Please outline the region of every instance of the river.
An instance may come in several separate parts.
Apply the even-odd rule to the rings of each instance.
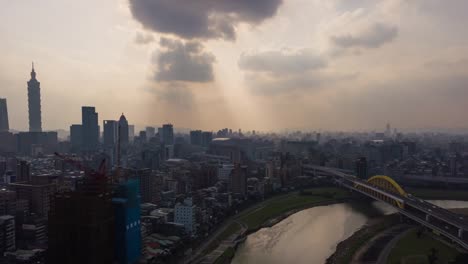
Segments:
[[[335,204],[333,205],[316,207],[304,210],[292,215],[270,228],[264,228],[248,236],[244,243],[239,246],[232,261],[233,264],[260,264],[264,263],[273,264],[293,263],[298,264],[304,263],[311,264],[316,264],[325,263],[325,261],[335,250],[338,243],[346,239],[363,226],[369,219],[369,218],[348,204]],[[442,201],[430,201],[439,206],[446,208],[468,208],[468,202],[464,201]],[[380,202],[374,202],[372,205],[380,210],[383,214],[387,214],[395,212],[393,208]]]

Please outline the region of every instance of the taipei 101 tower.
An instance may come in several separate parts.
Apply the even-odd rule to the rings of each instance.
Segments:
[[[34,69],[34,63],[32,64],[31,79],[27,82],[28,88],[28,99],[29,121],[29,132],[42,132],[41,111],[40,83],[36,78],[36,73]]]

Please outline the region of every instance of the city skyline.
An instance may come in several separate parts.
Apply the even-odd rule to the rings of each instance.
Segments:
[[[0,31],[6,41],[0,45],[7,52],[0,65],[0,95],[8,100],[10,129],[28,131],[27,96],[25,85],[31,61],[35,61],[41,81],[42,126],[44,130],[67,129],[71,124],[79,123],[81,105],[95,106],[102,120],[114,120],[123,111],[131,123],[141,127],[172,122],[177,127],[213,130],[226,127],[272,131],[289,129],[318,130],[372,130],[384,127],[388,121],[396,127],[409,130],[422,129],[457,128],[466,129],[466,97],[466,35],[462,29],[466,19],[460,12],[468,7],[466,1],[454,1],[447,5],[440,1],[328,1],[262,1],[257,4],[245,2],[230,6],[226,0],[216,4],[204,3],[206,11],[198,6],[186,6],[193,16],[184,15],[180,0],[164,7],[181,19],[193,20],[193,25],[184,30],[170,17],[156,17],[144,11],[161,8],[164,1],[104,1],[100,3],[82,1],[73,4],[74,14],[68,14],[69,6],[59,1],[50,0],[29,4],[14,2],[5,3],[0,13],[3,21]],[[227,13],[233,14],[230,21],[220,18]],[[212,12],[214,18],[205,20],[206,12]],[[90,11],[87,7],[92,4],[96,6]]]

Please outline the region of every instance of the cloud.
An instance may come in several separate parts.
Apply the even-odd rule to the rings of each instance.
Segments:
[[[282,95],[299,95],[303,96],[305,92],[318,91],[327,88],[333,88],[338,82],[347,81],[354,79],[358,76],[358,73],[348,74],[340,74],[336,73],[332,74],[323,72],[308,72],[310,73],[287,76],[282,76],[270,77],[263,75],[257,75],[249,74],[246,79],[247,83],[250,87],[252,92],[257,95],[265,95],[269,96]]]
[[[294,74],[306,72],[310,70],[318,69],[326,67],[326,61],[321,57],[306,49],[294,52],[276,51],[261,52],[254,54],[243,54],[240,58],[239,63],[239,67],[244,70],[254,72],[266,72],[274,74]]]
[[[173,34],[185,39],[201,38],[206,39],[222,39],[231,40],[235,39],[235,28],[238,23],[258,24],[266,19],[274,16],[283,0],[199,0],[195,1],[179,0],[130,0],[130,9],[135,19],[141,23],[144,27],[153,31],[162,33]]]
[[[158,66],[154,76],[154,80],[162,82],[172,82],[176,81],[187,82],[204,83],[213,81],[214,77],[212,64],[213,64],[215,60],[214,56],[210,53],[203,51],[203,47],[199,41],[189,41],[184,43],[183,41],[165,38],[161,38],[160,43],[161,51],[153,56],[153,62]]]
[[[192,91],[185,86],[172,83],[166,85],[160,89],[156,90],[157,95],[160,102],[166,104],[172,108],[183,109],[189,109],[193,107],[194,103],[194,97]]]
[[[153,36],[153,35],[146,33],[137,32],[135,36],[135,43],[145,45],[143,44],[148,44],[154,41],[155,40]]]
[[[330,85],[342,80],[353,78],[357,75],[331,74],[325,71],[327,66],[327,61],[325,57],[317,54],[308,49],[301,49],[296,51],[282,50],[270,51],[246,54],[241,55],[238,65],[245,73],[245,81],[253,93],[259,95],[275,95],[294,94],[299,91],[310,91],[322,89],[325,85]]]
[[[335,36],[331,36],[331,41],[337,46],[344,48],[360,47],[363,48],[377,48],[387,43],[393,41],[397,37],[398,33],[398,28],[394,26],[388,25],[381,23],[375,23],[367,29],[355,34],[346,34]]]
[[[458,127],[466,123],[462,114],[467,111],[466,98],[468,98],[468,89],[465,88],[468,81],[466,74],[447,74],[443,76],[429,77],[425,75],[421,76],[410,76],[402,78],[398,78],[380,83],[373,83],[359,89],[351,90],[343,93],[337,94],[336,98],[330,101],[336,111],[335,114],[339,116],[347,116],[350,120],[354,120],[365,127],[372,127],[372,124],[377,124],[383,120],[392,120],[401,124],[405,124],[410,127],[422,127],[429,124],[433,126],[438,125],[448,127]]]

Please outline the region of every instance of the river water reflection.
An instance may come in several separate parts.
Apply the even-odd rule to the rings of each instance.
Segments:
[[[333,205],[325,206],[307,209],[292,215],[274,226],[270,228],[264,228],[248,236],[246,240],[238,249],[232,263],[237,264],[263,263],[274,264],[293,263],[322,264],[334,252],[337,244],[350,236],[367,222],[368,218],[348,204],[337,204]],[[468,208],[468,202],[458,201],[432,201],[433,203],[446,208]],[[372,204],[385,214],[394,213],[394,209],[380,202],[375,202]]]

